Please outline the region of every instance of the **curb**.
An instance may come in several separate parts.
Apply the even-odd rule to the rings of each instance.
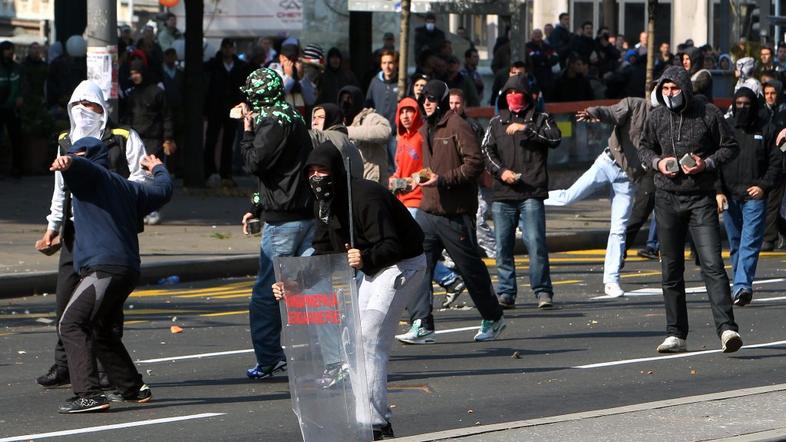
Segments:
[[[257,273],[259,256],[255,254],[228,257],[159,262],[142,264],[139,285],[154,284],[159,280],[171,275],[177,275],[182,282],[253,275]],[[8,299],[46,293],[55,293],[57,278],[57,270],[38,272],[30,272],[0,275],[0,299]],[[605,248],[609,231],[597,230],[561,235],[547,235],[547,246],[550,252],[561,252],[571,250],[595,248]],[[522,241],[517,240],[513,253],[524,254],[526,250]]]

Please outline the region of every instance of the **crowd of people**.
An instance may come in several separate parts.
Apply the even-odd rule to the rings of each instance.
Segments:
[[[258,272],[249,307],[255,363],[245,374],[252,379],[266,379],[286,370],[278,303],[292,287],[274,278],[274,258],[346,252],[348,265],[359,272],[359,301],[375,440],[393,436],[386,391],[388,355],[395,340],[408,344],[434,343],[433,281],[447,290],[446,308],[466,291],[482,317],[475,341],[494,341],[507,326],[504,311],[520,306],[513,252],[518,229],[528,250],[530,289],[539,309],[552,309],[555,300],[546,241],[546,206],[567,206],[608,185],[612,188],[610,226],[604,266],[604,293],[609,297],[625,296],[619,277],[628,249],[654,209],[651,234],[657,234],[659,249],[639,253],[661,259],[667,323],[665,339],[656,349],[663,353],[687,351],[688,320],[685,301],[684,250],[688,242],[705,279],[722,351],[735,352],[743,345],[732,310],[752,302],[757,259],[772,229],[776,243],[782,226],[784,117],[781,103],[783,66],[768,47],[760,47],[758,62],[738,45],[729,60],[739,78],[729,110],[712,105],[711,49],[685,45],[674,58],[662,44],[658,60],[658,80],[645,86],[642,73],[647,34],[631,49],[604,29],[593,40],[591,23],[584,23],[576,35],[568,31],[569,16],[562,14],[556,27],[533,31],[525,60],[509,61],[509,35],[500,39],[494,54],[499,73],[491,94],[496,113],[485,128],[464,111],[480,102],[484,90],[477,74],[477,50],[467,50],[463,69],[432,14],[415,31],[416,69],[404,98],[399,100],[396,40],[386,33],[364,93],[336,47],[324,54],[320,45],[261,38],[257,51],[239,57],[235,42],[227,38],[206,66],[206,178],[215,185],[232,186],[234,141],[245,171],[258,178],[258,189],[241,222],[247,234],[253,219],[263,223]],[[171,195],[171,179],[158,158],[175,157],[182,123],[176,112],[183,94],[175,46],[180,34],[171,15],[157,35],[149,28],[137,42],[121,29],[122,93],[120,126],[111,120],[103,92],[92,81],[77,82],[67,98],[53,101],[52,115],[62,111],[70,127],[59,135],[54,190],[47,229],[37,246],[44,252],[61,243],[57,293],[58,335],[55,365],[37,381],[46,388],[71,383],[76,396],[59,409],[63,414],[107,409],[111,400],[145,402],[153,396],[122,348],[122,302],[133,289],[140,267],[136,235]],[[607,97],[622,98],[616,105],[583,108],[576,120],[612,125],[608,146],[570,189],[549,189],[548,151],[560,145],[562,134],[543,102],[597,98],[593,75],[604,79]],[[721,255],[720,213],[731,248],[731,285]],[[330,364],[321,385],[336,385],[343,369]],[[497,287],[481,257],[496,258]],[[398,319],[406,309],[410,329],[396,336]],[[84,185],[93,179],[99,189]]]

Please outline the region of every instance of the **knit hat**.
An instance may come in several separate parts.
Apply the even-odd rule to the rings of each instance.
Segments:
[[[322,67],[325,65],[325,61],[324,52],[321,46],[317,44],[310,44],[305,46],[303,50],[303,55],[302,60],[304,63],[316,65]]]

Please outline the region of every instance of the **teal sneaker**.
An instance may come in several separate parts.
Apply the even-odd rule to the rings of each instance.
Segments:
[[[435,343],[434,335],[434,331],[421,326],[421,320],[417,318],[413,323],[409,331],[403,334],[396,335],[395,338],[399,341],[408,344],[428,344]]]
[[[488,320],[482,320],[480,329],[474,337],[474,340],[479,342],[486,341],[490,341],[496,339],[502,332],[506,326],[506,322],[504,317],[500,317],[500,319],[496,321]]]

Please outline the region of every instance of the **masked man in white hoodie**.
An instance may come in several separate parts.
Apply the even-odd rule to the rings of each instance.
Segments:
[[[140,164],[145,155],[145,147],[139,136],[133,129],[117,126],[110,120],[108,105],[99,86],[91,81],[87,80],[81,82],[75,89],[68,103],[67,107],[70,123],[70,130],[62,132],[58,138],[58,156],[64,156],[73,143],[85,137],[92,137],[100,139],[108,146],[110,169],[134,182],[144,182],[146,175]],[[56,294],[56,309],[58,321],[79,281],[79,276],[74,266],[72,254],[75,234],[70,193],[66,187],[61,172],[55,172],[54,189],[50,209],[50,213],[47,217],[47,229],[42,238],[36,244],[36,248],[45,253],[51,254],[60,247],[60,253]],[[45,388],[59,387],[70,383],[66,354],[59,336],[55,349],[55,363],[47,373],[37,378],[37,382]],[[106,378],[99,366],[102,387],[106,388],[110,387]],[[139,231],[143,229],[143,221],[139,219]]]

